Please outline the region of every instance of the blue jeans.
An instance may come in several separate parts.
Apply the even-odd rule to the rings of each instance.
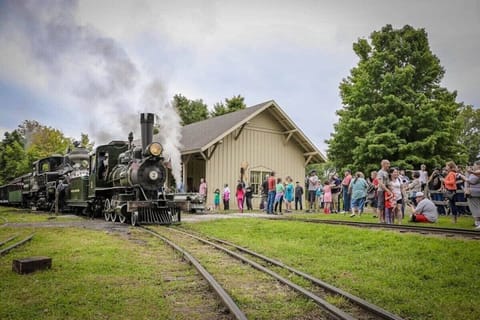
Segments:
[[[277,191],[270,191],[268,192],[267,207],[267,212],[268,214],[272,214],[273,212],[273,208],[276,192]]]
[[[343,192],[343,206],[344,204],[343,210],[348,212],[349,210],[350,212],[350,194],[348,192],[348,187],[346,186],[342,186]]]

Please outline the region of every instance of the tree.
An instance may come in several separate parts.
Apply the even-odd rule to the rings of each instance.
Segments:
[[[465,147],[468,158],[468,162],[472,163],[479,159],[480,159],[480,109],[476,109],[471,105],[466,106],[462,104],[459,114],[457,119],[459,128],[462,128],[459,139],[459,144]]]
[[[211,117],[214,117],[233,112],[246,108],[246,105],[244,101],[244,97],[240,95],[236,96],[233,96],[231,99],[225,98],[225,105],[221,102],[219,102],[214,105],[214,110],[210,113]]]
[[[14,178],[30,172],[31,164],[38,159],[55,154],[65,154],[69,147],[73,146],[73,141],[69,138],[65,137],[63,133],[56,129],[39,124],[37,121],[25,120],[18,128],[10,133],[6,131],[5,137],[0,144],[0,182],[3,184],[8,182]]]
[[[407,169],[418,168],[423,162],[429,167],[444,164],[447,159],[461,162],[466,160],[466,156],[458,142],[459,132],[455,127],[455,120],[459,111],[459,105],[456,101],[456,93],[439,86],[445,72],[438,59],[430,50],[427,34],[424,29],[416,29],[407,25],[400,29],[394,30],[390,24],[377,31],[373,32],[370,37],[370,43],[364,38],[353,44],[353,49],[359,58],[359,64],[351,70],[350,76],[342,81],[339,85],[343,106],[337,113],[339,120],[334,126],[335,131],[327,142],[329,146],[328,157],[341,169],[366,170],[378,169],[381,159],[388,158],[393,164]]]
[[[176,94],[173,99],[173,104],[177,111],[182,121],[182,125],[187,125],[199,121],[207,119],[209,115],[208,110],[208,106],[204,103],[202,99],[200,99],[193,101],[187,98],[180,94]]]
[[[30,166],[24,146],[24,139],[18,130],[14,130],[12,133],[6,132],[4,134],[4,139],[0,143],[0,186],[8,182],[14,178],[29,172]]]
[[[80,146],[85,148],[90,151],[93,150],[93,147],[95,143],[92,141],[90,141],[88,134],[81,133],[81,137]]]

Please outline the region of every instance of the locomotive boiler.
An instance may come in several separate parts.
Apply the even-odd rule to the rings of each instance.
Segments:
[[[95,211],[101,210],[106,221],[114,221],[118,220],[123,223],[128,219],[133,225],[140,224],[168,224],[180,222],[180,209],[176,206],[172,196],[164,193],[164,184],[166,180],[167,172],[164,162],[163,149],[160,143],[152,141],[153,133],[154,115],[150,113],[142,113],[140,117],[141,131],[141,146],[134,146],[133,141],[133,133],[129,134],[128,143],[123,141],[112,141],[107,145],[99,146],[91,159],[92,171],[90,177],[89,195],[92,200],[92,206]]]

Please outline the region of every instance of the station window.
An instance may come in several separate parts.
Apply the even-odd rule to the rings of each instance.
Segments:
[[[269,172],[265,171],[250,171],[250,182],[249,184],[252,189],[253,193],[253,194],[257,194],[257,195],[261,193],[261,187],[262,183],[265,178],[265,176],[269,174]]]

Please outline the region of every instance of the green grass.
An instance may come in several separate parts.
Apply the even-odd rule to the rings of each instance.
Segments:
[[[480,311],[477,307],[476,297],[480,289],[480,265],[479,242],[474,240],[461,240],[415,235],[379,230],[366,230],[357,228],[278,221],[269,221],[254,219],[224,219],[206,223],[184,224],[184,226],[209,235],[229,240],[275,258],[381,306],[405,318],[414,319],[480,319]]]
[[[71,221],[80,220],[83,218],[79,216],[67,215],[64,216],[60,215],[56,216],[52,214],[41,212],[32,212],[28,210],[9,207],[0,207],[0,225],[6,222],[12,223],[33,222],[42,222],[65,221]]]
[[[480,313],[476,300],[480,287],[480,258],[478,241],[400,233],[386,230],[371,230],[342,226],[312,224],[290,221],[248,219],[226,219],[181,225],[200,232],[234,242],[275,258],[350,292],[408,319],[480,319]],[[35,236],[32,241],[0,258],[0,319],[180,319],[195,318],[192,314],[185,316],[181,307],[178,303],[188,297],[194,307],[202,304],[201,293],[207,291],[193,278],[188,285],[174,279],[190,278],[196,272],[173,258],[169,263],[162,260],[171,249],[167,248],[161,254],[162,245],[153,245],[138,235],[136,230],[132,229],[133,234],[142,241],[135,243],[103,231],[67,228],[15,228],[4,226],[0,228],[0,241],[17,234],[16,242],[35,231]],[[53,257],[53,269],[20,276],[11,270],[13,259],[41,255]],[[12,221],[45,221],[47,216],[0,208],[0,216]],[[309,217],[352,219],[344,215],[305,214]],[[297,311],[290,313],[275,314],[275,318],[286,319]],[[466,217],[457,224],[467,226],[472,223],[471,218]],[[308,305],[292,305],[292,310],[308,310]],[[450,217],[443,217],[438,224],[448,226]],[[375,220],[370,215],[360,218],[368,221]]]
[[[157,268],[159,262],[139,247],[104,232],[76,229],[14,229],[6,227],[0,229],[0,240],[6,239],[9,235],[18,234],[20,239],[35,231],[34,239],[23,246],[0,258],[0,319],[157,319],[171,317],[171,313],[165,306],[164,292],[159,283],[160,274]],[[24,258],[30,256],[48,256],[52,258],[52,269],[25,275],[20,275],[12,272],[12,260],[18,258]]]

